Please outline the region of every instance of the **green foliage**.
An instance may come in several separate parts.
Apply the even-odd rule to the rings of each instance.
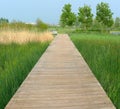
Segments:
[[[93,34],[72,34],[72,36],[71,38],[78,49],[81,53],[84,58],[95,75],[103,87],[105,91],[106,91],[108,95],[111,99],[112,101],[115,105],[117,109],[120,109],[120,37],[111,36],[111,35]]]
[[[81,27],[82,25],[85,30],[89,28],[87,27],[90,27],[92,23],[93,19],[93,14],[91,12],[91,8],[89,6],[85,5],[83,6],[85,7],[81,7],[79,8],[78,17],[78,21],[79,21],[81,25]]]
[[[49,43],[48,42],[46,43],[30,43],[21,45],[15,44],[16,43],[6,45],[2,44],[0,44],[0,109],[4,109],[5,106],[16,91],[20,85],[26,77],[33,67],[37,61],[43,53],[47,47]]]
[[[76,20],[76,15],[72,12],[71,11],[71,4],[65,4],[62,10],[62,13],[60,18],[60,22],[61,26],[71,26],[75,24]]]
[[[44,30],[48,29],[48,25],[43,22],[39,19],[37,19],[36,22],[37,27],[43,30]]]
[[[2,24],[9,23],[9,20],[5,18],[0,18],[0,26]]]
[[[113,14],[110,8],[108,3],[100,2],[102,3],[99,3],[96,7],[96,17],[94,21],[93,19],[93,15],[91,11],[92,11],[90,6],[86,5],[83,5],[85,6],[79,8],[78,11],[78,16],[76,16],[72,11],[71,13],[72,8],[71,10],[71,4],[65,4],[62,10],[62,13],[60,17],[60,24],[62,27],[73,26],[77,28],[77,30],[92,31],[107,32],[111,32],[109,31],[114,28],[111,28],[113,26],[114,22],[114,21],[112,17]],[[116,24],[118,22],[118,18],[117,20]]]
[[[100,32],[102,27],[101,23],[100,23],[95,19],[94,18],[91,26],[91,30],[93,31],[97,31]]]
[[[114,22],[112,17],[113,13],[111,11],[111,9],[110,9],[108,4],[106,3],[101,2],[101,3],[97,5],[96,10],[96,19],[104,26],[111,27],[112,26]]]
[[[21,30],[19,31],[24,30],[33,31],[40,32],[47,29],[48,27],[48,25],[43,22],[42,21],[38,19],[36,22],[37,24],[24,23],[24,22],[19,21],[15,21],[15,20],[9,23],[1,23],[0,26],[0,30],[14,30],[16,31]]]
[[[115,28],[120,28],[120,18],[118,17],[116,17],[114,25]]]
[[[0,29],[1,31],[6,30],[14,30],[16,31],[21,30],[19,31],[24,30],[28,30],[32,31],[37,30],[38,32],[38,28],[34,25],[30,24],[27,24],[23,22],[18,21],[14,21],[10,23],[5,23],[0,25]]]
[[[29,24],[23,23],[25,22],[18,21],[14,21],[10,23],[9,23],[8,27],[10,28],[8,29],[19,30],[31,30],[36,27],[34,26],[36,25]]]

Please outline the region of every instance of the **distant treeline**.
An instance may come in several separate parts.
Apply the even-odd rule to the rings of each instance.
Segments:
[[[70,4],[65,4],[62,10],[62,13],[60,17],[60,25],[63,27],[69,27],[67,26],[77,27],[79,31],[80,30],[84,30],[101,31],[105,31],[116,30],[120,30],[120,19],[118,16],[115,20],[113,17],[113,13],[111,9],[110,8],[108,3],[100,2],[102,3],[97,4],[96,9],[96,14],[95,16],[93,15],[91,7],[87,5],[82,6],[84,7],[80,7],[78,8],[78,12],[76,15],[73,11],[72,13],[72,5]]]
[[[46,30],[48,28],[48,24],[45,23],[39,19],[37,19],[35,24],[32,24],[19,21],[15,21],[15,20],[11,22],[9,22],[9,20],[5,18],[0,18],[0,30],[26,30],[41,31]]]

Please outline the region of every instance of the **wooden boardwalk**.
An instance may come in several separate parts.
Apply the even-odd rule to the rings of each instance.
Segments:
[[[16,93],[6,107],[6,109],[115,109],[114,105],[112,103],[95,77],[82,57],[73,44],[68,36],[69,35],[58,35],[53,41],[40,59],[30,73]]]

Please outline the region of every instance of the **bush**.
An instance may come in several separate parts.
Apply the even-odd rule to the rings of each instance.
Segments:
[[[37,19],[36,24],[38,28],[44,30],[48,29],[48,25],[43,22],[39,19]]]

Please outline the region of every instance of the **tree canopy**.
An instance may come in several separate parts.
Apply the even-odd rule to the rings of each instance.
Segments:
[[[79,9],[78,16],[78,20],[85,29],[86,29],[91,26],[93,19],[93,14],[92,14],[90,6],[84,5],[84,7],[80,7]]]
[[[71,10],[71,4],[65,4],[62,10],[62,13],[60,19],[60,24],[63,26],[67,26],[65,25],[70,26],[71,26],[75,24],[76,20],[76,16]]]
[[[97,4],[96,9],[96,16],[93,18],[92,10],[90,6],[86,5],[82,6],[84,7],[79,7],[77,16],[73,11],[72,13],[71,4],[65,4],[62,10],[62,13],[60,17],[60,22],[61,26],[72,26],[74,25],[81,28],[82,29],[86,30],[90,29],[99,30],[97,31],[105,30],[109,31],[111,29],[109,28],[113,26],[113,23],[114,25],[114,27],[119,27],[120,23],[120,19],[116,17],[115,24],[113,18],[113,14],[110,8],[108,3],[100,2],[102,3]]]
[[[114,26],[117,28],[120,27],[120,18],[118,17],[116,17]]]
[[[112,17],[113,13],[112,13],[110,8],[109,7],[108,3],[101,2],[101,3],[97,5],[96,10],[96,18],[101,24],[105,26],[110,27],[112,26],[114,22]]]
[[[37,19],[36,22],[37,27],[43,30],[47,29],[48,27],[48,25],[41,20],[39,19]]]

